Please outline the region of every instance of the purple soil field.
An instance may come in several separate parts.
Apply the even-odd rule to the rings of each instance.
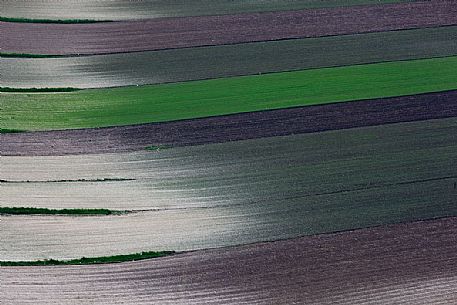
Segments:
[[[183,146],[216,143],[264,137],[279,136],[376,125],[452,117],[457,116],[457,90],[408,96],[304,107],[247,113],[183,121],[103,128],[9,134],[0,134],[0,155],[56,155],[94,153],[123,152],[142,150],[149,145],[162,145]]]
[[[436,0],[430,1],[394,4],[301,10],[297,11],[275,12],[214,16],[171,18],[162,18],[149,20],[86,24],[45,24],[0,22],[0,52],[15,53],[58,54],[95,54],[140,51],[213,45],[231,44],[248,42],[348,34],[443,26],[457,24],[457,7],[454,1]]]
[[[412,305],[453,304],[457,297],[457,217],[448,218],[402,224],[330,234],[318,235],[268,243],[261,243],[243,246],[189,252],[158,259],[107,265],[35,267],[0,267],[2,287],[2,304],[127,304],[349,304],[372,304],[380,305],[407,304]]]

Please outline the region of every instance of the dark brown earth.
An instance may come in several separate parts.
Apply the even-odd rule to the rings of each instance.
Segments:
[[[247,42],[336,35],[452,25],[457,24],[457,7],[454,1],[435,0],[420,2],[348,7],[319,9],[310,9],[295,11],[258,13],[216,16],[209,16],[174,18],[162,18],[150,20],[87,24],[44,24],[0,22],[0,52],[48,54],[96,54],[151,50],[240,43]]]
[[[108,265],[41,267],[0,267],[2,279],[2,304],[141,304],[352,304],[454,304],[457,295],[457,218],[425,221],[300,238],[290,240],[219,249],[190,252],[169,257],[143,261]]]
[[[141,150],[150,145],[163,145],[182,146],[224,142],[264,137],[278,136],[376,125],[401,122],[405,122],[452,117],[457,116],[457,90],[437,93],[431,93],[409,96],[379,99],[275,110],[239,114],[183,121],[103,128],[9,134],[0,134],[0,155],[55,155],[93,153],[122,152]]]

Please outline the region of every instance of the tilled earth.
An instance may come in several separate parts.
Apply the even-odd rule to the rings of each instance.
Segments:
[[[255,112],[162,123],[100,128],[0,134],[0,207],[97,208],[130,211],[119,215],[78,217],[42,215],[0,215],[0,261],[79,258],[162,250],[186,251],[168,257],[119,264],[67,266],[0,267],[0,301],[1,305],[185,304],[438,305],[454,304],[457,299],[457,178],[457,90],[324,105]],[[381,1],[375,6],[376,0],[321,0],[247,1],[239,0],[69,1],[46,0],[35,2],[5,0],[0,3],[1,16],[78,18],[149,19],[87,24],[0,23],[0,52],[93,56],[42,59],[0,58],[1,87],[66,86],[97,87],[161,83],[373,62],[450,56],[456,53],[457,6],[450,0],[414,1]],[[154,152],[144,150],[151,145],[158,146]],[[297,11],[273,12],[280,9],[302,9]]]
[[[457,218],[442,219],[381,227],[267,243],[220,249],[196,251],[158,259],[107,265],[40,267],[0,267],[2,286],[2,304],[103,304],[314,304],[374,304],[378,305],[410,304],[414,305],[437,304],[452,304],[457,297]]]
[[[40,216],[18,216],[2,217],[0,260],[28,260],[48,258],[72,258],[108,255],[153,250],[188,250],[241,244],[414,220],[455,215],[457,211],[455,183],[457,174],[453,161],[456,157],[456,118],[324,132],[322,133],[260,139],[208,145],[167,149],[161,151],[123,154],[45,157],[2,157],[1,190],[4,195],[0,200],[2,206],[32,206],[56,208],[98,207],[144,211],[118,216],[88,217]],[[106,178],[127,178],[135,180],[107,182],[85,182],[78,179],[101,179]],[[74,182],[51,182],[57,180],[73,180]]]
[[[452,1],[431,1],[380,5],[382,6],[362,6],[308,10],[229,15],[174,18],[161,18],[149,20],[86,24],[45,24],[0,22],[0,48],[2,52],[48,54],[97,54],[140,51],[227,44],[285,39],[349,34],[453,25],[457,24],[457,8]]]
[[[209,0],[137,0],[133,1],[129,0],[42,0],[38,1],[22,0],[1,0],[0,5],[0,10],[5,17],[20,17],[38,19],[44,18],[55,19],[85,19],[108,20],[139,19],[166,17],[210,15],[231,14],[241,12],[254,12],[288,10],[292,10],[308,8],[331,7],[361,5],[410,2],[415,0],[294,0]]]

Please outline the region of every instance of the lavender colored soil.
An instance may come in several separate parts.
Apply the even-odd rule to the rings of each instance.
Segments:
[[[457,7],[454,1],[435,0],[421,2],[319,9],[310,9],[295,11],[258,13],[216,16],[209,16],[174,18],[162,18],[150,20],[87,24],[50,24],[14,23],[0,22],[0,52],[47,54],[95,54],[151,50],[240,43],[247,42],[336,35],[452,25],[457,24]]]
[[[457,218],[450,218],[426,221],[299,238],[290,240],[219,249],[191,252],[160,259],[109,265],[46,267],[1,267],[2,281],[2,300],[5,305],[20,304],[138,304],[358,304],[453,304],[457,297]]]
[[[310,8],[346,6],[406,2],[412,2],[417,0],[77,0],[41,0],[37,1],[25,0],[1,0],[0,5],[1,16],[10,17],[20,17],[38,19],[85,19],[108,20],[124,20],[169,17],[213,15],[269,11],[292,10]]]
[[[182,146],[224,142],[256,138],[315,132],[394,123],[453,117],[457,116],[457,91],[447,91],[409,96],[342,103],[247,113],[183,121],[103,128],[8,134],[0,134],[0,155],[54,155],[115,152],[123,152],[141,150],[150,145],[161,145]]]

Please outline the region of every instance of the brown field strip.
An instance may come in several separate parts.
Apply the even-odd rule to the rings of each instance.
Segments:
[[[451,304],[457,297],[457,218],[447,218],[338,233],[306,237],[270,243],[256,244],[238,247],[199,251],[150,260],[108,265],[43,267],[0,267],[2,286],[2,304],[8,305],[19,304],[105,304],[251,304],[337,304],[348,305],[359,304],[384,305],[405,304],[414,305],[437,304]]]
[[[452,1],[425,1],[419,2],[351,7],[311,9],[297,11],[275,12],[214,16],[174,18],[162,18],[150,20],[87,24],[41,24],[0,22],[0,33],[2,37],[0,48],[2,52],[13,53],[58,54],[96,54],[126,52],[227,44],[296,38],[315,37],[406,29],[452,25],[457,24],[457,8]]]

